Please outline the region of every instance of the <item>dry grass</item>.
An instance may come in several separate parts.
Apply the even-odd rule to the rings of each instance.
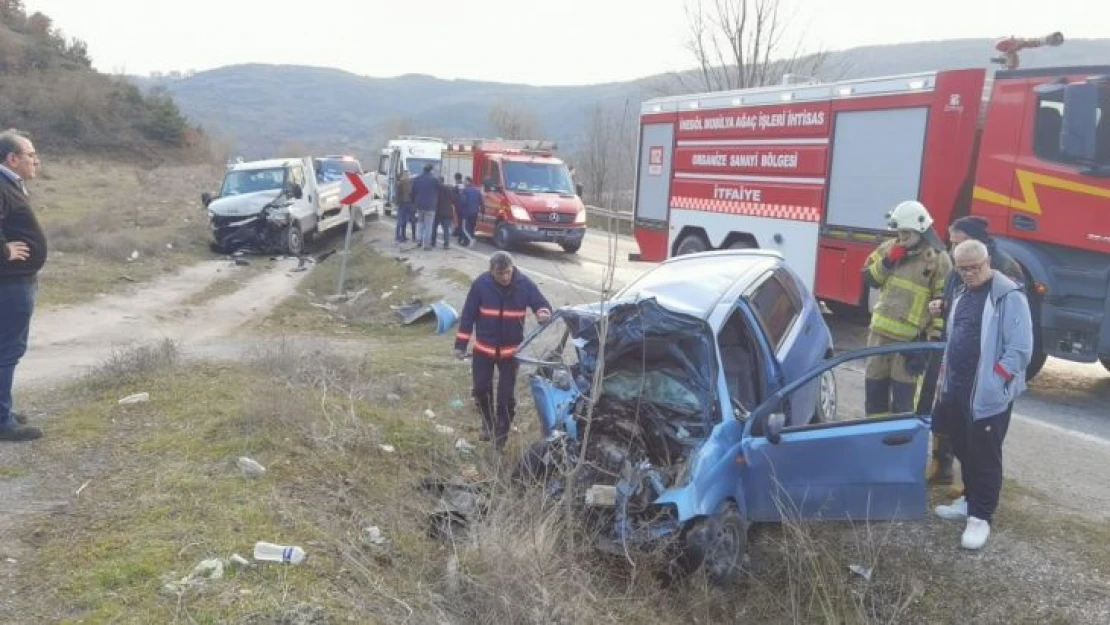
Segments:
[[[352,240],[345,290],[347,294],[361,294],[356,298],[333,300],[332,296],[337,295],[342,258],[337,254],[328,257],[314,268],[312,272],[301,284],[298,294],[275,309],[265,323],[273,331],[306,334],[358,335],[380,337],[388,336],[401,341],[427,335],[428,327],[423,323],[408,327],[400,326],[400,319],[390,307],[430,296],[418,283],[418,274],[404,260],[382,256],[363,243],[360,235]],[[321,250],[330,249],[342,243],[323,241],[318,245]]]
[[[870,623],[947,622],[965,613],[978,592],[991,591],[991,618],[1074,613],[1023,610],[1028,590],[1006,571],[972,584],[960,571],[977,567],[932,561],[938,551],[962,558],[946,533],[937,536],[927,523],[819,526],[796,523],[761,528],[753,534],[751,570],[738,588],[714,589],[699,574],[668,586],[657,577],[662,562],[655,553],[623,559],[598,553],[591,533],[559,502],[545,500],[542,489],[520,489],[507,479],[520,446],[535,436],[534,414],[523,405],[505,462],[481,445],[475,457],[453,449],[456,435],[476,440],[474,416],[450,403],[466,396],[468,369],[431,352],[441,338],[424,336],[402,346],[381,342],[352,344],[347,352],[302,339],[261,342],[242,365],[183,364],[169,343],[118,354],[68,396],[78,398],[49,426],[50,436],[37,450],[39,464],[91,476],[70,514],[31,518],[20,538],[35,546],[15,584],[17,607],[33,621],[135,622],[232,622],[587,623],[727,622]],[[432,538],[428,517],[437,501],[419,487],[424,477],[465,479],[488,493],[489,508],[452,539]],[[249,555],[256,540],[302,545],[310,557],[300,566],[258,565],[177,593],[164,589],[205,558]],[[268,467],[262,479],[246,479],[234,465],[243,454]],[[1032,517],[1019,533],[1032,541],[1055,522]],[[120,407],[117,398],[140,390],[151,393],[150,403]],[[363,539],[368,526],[379,526],[389,541],[382,547]],[[848,572],[849,563],[875,567],[871,583]],[[73,467],[74,458],[96,457],[95,470]],[[455,435],[438,434],[435,424],[451,425]]]
[[[213,185],[220,174],[208,166],[166,166],[147,171],[137,166],[101,161],[64,160],[59,162],[48,162],[39,179],[31,183],[32,202],[47,235],[51,254],[40,276],[42,304],[46,306],[78,303],[129,284],[154,279],[185,264],[189,264],[209,256],[207,220],[198,200],[200,191]]]

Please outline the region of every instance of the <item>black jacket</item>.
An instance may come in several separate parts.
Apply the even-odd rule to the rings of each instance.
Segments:
[[[541,310],[551,311],[551,305],[533,281],[515,268],[510,286],[504,287],[497,283],[489,272],[484,273],[473,282],[467,297],[460,319],[455,346],[459,350],[465,350],[470,340],[474,338],[474,351],[492,358],[511,359],[524,337],[525,318],[529,307],[535,313]]]
[[[34,277],[44,265],[47,257],[47,241],[27,198],[19,187],[4,173],[0,172],[0,260],[0,281],[24,281]],[[29,248],[29,257],[22,261],[9,261],[8,242],[25,242]]]

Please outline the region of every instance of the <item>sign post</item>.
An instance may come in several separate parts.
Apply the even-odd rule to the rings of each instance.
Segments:
[[[358,202],[369,194],[369,190],[359,174],[351,172],[346,172],[340,193],[344,195],[340,200],[340,204],[348,208],[348,222],[342,255],[342,262],[338,285],[337,295],[342,295],[344,292],[349,254],[350,239],[353,231],[354,211],[361,209],[355,206]]]

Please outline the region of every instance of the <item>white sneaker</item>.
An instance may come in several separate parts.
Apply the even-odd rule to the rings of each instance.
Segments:
[[[951,520],[963,520],[968,518],[968,508],[965,496],[961,496],[950,504],[946,505],[940,505],[935,508],[935,514],[942,519]]]
[[[967,518],[967,524],[962,536],[961,545],[964,549],[977,550],[984,546],[990,534],[990,525],[988,521],[972,516]]]

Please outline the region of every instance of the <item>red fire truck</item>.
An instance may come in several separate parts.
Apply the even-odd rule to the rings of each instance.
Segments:
[[[634,225],[640,260],[659,261],[673,255],[720,248],[755,247],[779,250],[822,300],[867,307],[875,295],[863,285],[861,269],[868,254],[888,235],[885,214],[901,200],[916,199],[927,205],[943,238],[952,220],[969,213],[986,218],[1000,247],[1024,267],[1037,330],[1035,359],[1028,373],[1035,376],[1047,356],[1110,365],[1110,66],[1003,70],[988,79],[986,69],[943,71],[824,84],[789,85],[653,99],[642,104]]]
[[[492,237],[498,247],[505,249],[521,242],[557,242],[567,253],[576,253],[581,246],[586,228],[586,211],[563,161],[554,156],[554,144],[544,141],[485,139],[449,140],[447,149],[442,152],[442,175],[451,183],[456,172],[469,177],[483,186],[483,208],[475,228],[476,234]]]

